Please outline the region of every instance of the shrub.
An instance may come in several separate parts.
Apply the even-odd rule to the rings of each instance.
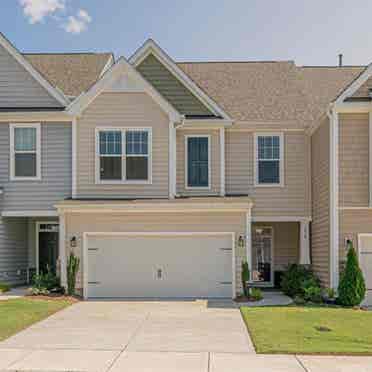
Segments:
[[[314,287],[320,287],[320,282],[311,269],[303,265],[292,264],[288,268],[283,274],[281,282],[281,288],[284,293],[289,296],[293,298],[297,296],[304,297],[305,293],[305,288]]]
[[[50,294],[50,292],[49,290],[45,288],[31,287],[29,290],[29,294],[35,296],[39,295],[44,296],[46,296]]]
[[[252,288],[251,291],[250,296],[253,300],[258,301],[263,299],[263,295],[261,290],[258,288]]]
[[[334,299],[336,295],[335,290],[332,288],[325,288],[325,295],[327,299]]]
[[[243,262],[242,265],[242,281],[243,291],[245,296],[248,297],[248,288],[247,283],[249,280],[249,275],[250,275],[248,263],[247,262]]]
[[[50,290],[55,289],[60,287],[60,282],[58,277],[51,271],[49,267],[48,267],[46,273],[42,273],[38,275],[35,275],[33,279],[33,287],[39,289],[45,289],[49,291]]]
[[[80,264],[80,260],[78,257],[77,258],[73,252],[71,252],[68,260],[67,269],[67,291],[69,296],[75,295],[76,279],[77,273],[79,269]]]
[[[321,303],[322,301],[322,289],[318,286],[310,286],[304,288],[304,300],[307,301],[317,303]]]
[[[352,243],[350,241],[347,257],[346,265],[341,277],[339,284],[338,291],[338,297],[337,302],[344,306],[356,306],[360,305],[363,300],[365,296],[366,289],[365,282],[362,271],[360,269],[357,255]]]
[[[0,282],[0,293],[2,293],[10,291],[11,288],[10,285],[9,285],[5,283]]]

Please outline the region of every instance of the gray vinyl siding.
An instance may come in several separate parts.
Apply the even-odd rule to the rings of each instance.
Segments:
[[[39,181],[10,181],[9,162],[10,155],[9,148],[9,124],[0,124],[0,184],[3,188],[3,202],[2,211],[41,210],[54,210],[53,205],[60,200],[71,197],[71,189],[72,185],[71,176],[71,161],[72,152],[71,145],[72,141],[71,136],[71,123],[41,123],[41,175],[42,179]]]
[[[4,218],[0,217],[0,282],[4,282],[12,284],[23,284],[26,280],[26,272],[28,265],[27,234],[27,218]]]
[[[137,67],[137,70],[178,110],[181,114],[188,115],[194,115],[198,116],[213,115],[213,113],[201,103],[197,97],[196,97],[161,63],[150,53]]]
[[[59,107],[62,105],[47,92],[33,76],[27,71],[0,45],[0,108],[7,108],[11,107],[15,108],[26,107]]]

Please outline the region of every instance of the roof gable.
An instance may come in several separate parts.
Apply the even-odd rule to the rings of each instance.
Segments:
[[[68,100],[63,93],[54,88],[18,51],[0,32],[0,106],[3,108],[42,108],[46,107],[51,108],[58,108],[68,105]]]
[[[181,69],[173,61],[154,41],[150,39],[139,49],[136,52],[129,60],[137,69],[176,109],[181,113],[188,117],[208,117],[221,118],[227,120],[231,120],[228,114],[210,97]]]
[[[83,93],[71,103],[67,109],[68,112],[73,115],[80,115],[95,99],[101,92],[146,92],[169,116],[171,121],[176,122],[180,122],[182,118],[178,111],[166,100],[160,95],[154,87],[144,79],[140,73],[122,57],[109,69],[101,77],[88,91]]]

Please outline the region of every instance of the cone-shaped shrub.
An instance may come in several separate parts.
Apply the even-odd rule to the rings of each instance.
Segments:
[[[245,296],[248,297],[248,290],[247,283],[249,280],[250,273],[248,264],[247,262],[243,262],[242,265],[242,281],[243,291]]]
[[[355,250],[351,242],[350,242],[347,256],[347,260],[344,272],[342,273],[338,289],[338,303],[344,306],[356,306],[360,305],[363,300],[365,296],[366,289],[365,282],[362,271],[359,266],[358,258]]]
[[[69,296],[75,295],[76,280],[76,276],[79,269],[80,262],[79,258],[75,256],[73,252],[71,252],[68,260],[67,269],[67,292]]]

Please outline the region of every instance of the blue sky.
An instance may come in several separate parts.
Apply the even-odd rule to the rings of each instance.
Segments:
[[[175,60],[295,60],[298,65],[336,65],[338,53],[344,53],[344,64],[367,64],[372,62],[372,29],[371,24],[372,0],[345,1],[341,0],[189,0],[14,0],[1,0],[0,17],[0,30],[23,52],[69,52],[92,51],[113,51],[116,56],[123,55],[128,57],[148,38],[152,36]]]

